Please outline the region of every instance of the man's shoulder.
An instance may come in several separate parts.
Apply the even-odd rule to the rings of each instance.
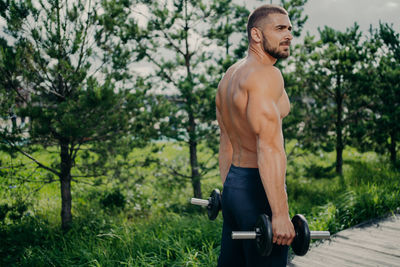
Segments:
[[[258,90],[273,89],[280,90],[283,86],[283,78],[281,73],[279,69],[272,65],[266,65],[268,66],[255,67],[250,69],[246,78],[240,85],[250,91]]]
[[[228,68],[220,81],[218,86],[219,90],[223,85],[227,83],[232,76],[233,74],[243,62],[245,60],[243,59],[241,60],[240,60],[235,63]]]
[[[265,65],[267,66],[263,66],[256,68],[251,72],[249,77],[254,78],[252,79],[266,80],[270,81],[272,80],[276,80],[280,81],[282,79],[282,75],[279,69],[276,67],[272,65]]]
[[[227,77],[231,77],[234,72],[245,62],[245,59],[242,59],[238,61],[229,67],[226,72],[224,76]]]

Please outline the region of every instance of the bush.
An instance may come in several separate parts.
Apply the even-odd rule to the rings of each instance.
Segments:
[[[28,208],[31,204],[27,202],[22,202],[22,200],[18,200],[18,201],[10,205],[6,203],[0,204],[0,222],[4,222],[7,218],[12,222],[15,222],[21,219],[24,215]]]
[[[100,203],[101,203],[103,207],[108,208],[124,208],[126,204],[126,198],[122,193],[119,188],[113,188],[110,192],[106,191],[100,199]]]
[[[328,202],[324,205],[317,207],[311,217],[310,228],[318,230],[327,229],[334,233],[355,225],[367,220],[383,216],[391,212],[398,212],[400,205],[400,173],[390,168],[390,166],[383,163],[370,163],[366,162],[352,161],[350,164],[351,167],[341,180],[346,185],[341,193],[338,191],[335,197],[327,198]]]
[[[315,179],[322,178],[332,178],[336,175],[334,171],[335,169],[335,165],[333,165],[326,167],[315,164],[311,164],[310,166],[305,166],[306,176],[312,178],[317,178]]]
[[[8,205],[9,204],[3,203],[5,204],[0,204],[0,222],[4,221],[4,219],[5,219],[8,212],[9,212],[10,208]]]

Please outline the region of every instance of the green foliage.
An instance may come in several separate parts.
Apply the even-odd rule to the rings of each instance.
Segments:
[[[64,234],[58,227],[59,211],[54,208],[60,200],[58,196],[59,187],[54,184],[44,187],[35,197],[37,198],[20,219],[13,222],[0,224],[0,265],[36,266],[53,265],[91,265],[102,266],[125,265],[138,266],[215,266],[220,249],[220,241],[222,225],[222,216],[218,217],[216,221],[209,221],[205,209],[187,204],[192,192],[187,186],[177,187],[167,187],[165,183],[157,184],[164,177],[155,175],[160,167],[156,161],[148,165],[136,168],[130,172],[147,176],[139,189],[135,180],[125,179],[118,180],[119,189],[103,185],[96,187],[82,184],[73,188],[74,214],[75,218],[70,231]],[[400,206],[400,174],[383,159],[371,152],[362,154],[349,147],[344,151],[344,176],[338,176],[331,170],[335,157],[334,152],[315,155],[302,151],[305,155],[290,160],[288,165],[287,186],[290,210],[290,214],[301,213],[305,215],[310,225],[311,230],[329,230],[333,233],[367,220],[397,211]],[[186,155],[186,145],[177,143],[160,143],[159,158],[181,161],[180,155]],[[124,196],[126,201],[124,209],[114,207],[104,208],[99,200],[107,195]],[[221,185],[216,171],[216,176],[206,180],[204,186],[207,192]],[[151,153],[154,148],[146,147],[132,152],[129,157]],[[151,202],[143,211],[135,210],[136,204],[144,205],[147,201]],[[1,188],[0,193],[10,189],[6,186]]]
[[[112,1],[91,1],[87,3],[66,1],[41,1],[34,5],[28,1],[7,1],[7,5],[3,3],[0,14],[6,22],[5,31],[7,38],[14,40],[8,45],[4,38],[0,40],[0,69],[5,78],[0,80],[1,117],[9,121],[9,116],[14,119],[11,126],[6,123],[0,125],[1,148],[13,152],[17,151],[29,158],[40,167],[59,177],[62,186],[63,216],[63,228],[72,216],[67,203],[71,201],[69,185],[72,180],[103,176],[110,170],[105,168],[106,162],[120,153],[122,154],[136,146],[144,146],[150,139],[159,137],[159,119],[169,113],[164,104],[164,99],[151,93],[151,88],[144,78],[134,78],[129,69],[133,56],[134,50],[126,44],[122,29],[114,26],[119,22],[128,20],[131,1],[116,2]],[[30,155],[37,144],[59,155],[44,164]],[[17,123],[16,117],[27,118],[28,123]],[[86,158],[82,165],[77,164],[76,157]],[[113,164],[106,166],[112,168]]]
[[[27,203],[20,201],[15,204],[16,205],[11,206],[11,207],[6,204],[2,204],[4,205],[0,206],[0,209],[3,209],[0,213],[2,213],[3,220],[6,216],[12,221],[16,221],[21,219],[24,214],[24,212],[26,212],[28,208]]]
[[[285,73],[285,82],[292,104],[291,114],[283,122],[283,128],[286,140],[299,140],[298,148],[305,147],[318,153],[319,150],[331,151],[336,150],[338,154],[337,168],[340,164],[340,155],[343,148],[347,145],[351,145],[363,151],[367,151],[372,148],[377,152],[383,154],[388,151],[394,166],[398,147],[398,116],[399,112],[398,73],[399,34],[395,32],[393,25],[381,23],[379,27],[375,29],[371,27],[369,36],[362,36],[357,24],[343,32],[327,27],[320,29],[320,41],[313,36],[306,35],[303,44],[296,46],[288,65],[295,66],[295,70]]]
[[[7,196],[7,202],[4,198],[0,203],[0,223],[18,223],[23,216],[29,216],[28,209],[32,207],[31,199],[23,198],[20,193],[16,185],[11,185],[7,187],[2,187],[2,192],[0,195]],[[14,191],[5,195],[4,193],[5,190],[10,191]]]
[[[168,123],[168,128],[161,128],[164,136],[174,140],[187,142],[190,161],[185,169],[169,167],[174,174],[174,179],[179,177],[183,180],[190,176],[195,196],[201,197],[200,179],[216,166],[206,164],[216,155],[218,148],[217,125],[211,122],[215,121],[215,92],[223,71],[233,62],[234,57],[233,52],[237,48],[232,40],[235,33],[240,32],[245,37],[245,22],[248,11],[243,7],[233,4],[231,0],[221,1],[170,0],[163,3],[156,1],[143,1],[150,13],[144,17],[146,21],[146,27],[139,27],[137,31],[129,31],[131,26],[127,27],[125,33],[129,40],[139,43],[136,48],[137,59],[149,61],[154,66],[154,73],[150,74],[153,88],[161,89],[168,97],[170,112],[165,119]],[[198,148],[200,143],[206,144],[209,149],[209,158],[204,161],[198,159]],[[197,40],[196,44],[191,43],[193,39]]]
[[[38,181],[44,177],[43,173],[39,172],[21,164],[15,164],[19,161],[9,157],[5,157],[6,153],[0,153],[0,161],[2,168],[0,168],[0,224],[7,224],[18,223],[24,216],[28,216],[32,213],[27,210],[31,210],[34,204],[33,198],[37,197],[36,192],[41,188],[34,184],[30,185],[29,181]]]
[[[309,123],[305,125],[309,140],[314,140],[309,144],[318,147],[324,148],[328,151],[331,150],[332,144],[335,144],[336,150],[341,149],[346,145],[345,141],[348,134],[345,127],[351,119],[357,106],[350,105],[352,98],[357,96],[351,93],[355,82],[352,74],[356,69],[357,64],[362,60],[362,54],[358,51],[362,50],[361,35],[356,24],[351,28],[347,29],[344,33],[326,27],[322,30],[320,30],[321,40],[317,49],[310,55],[309,70],[310,76],[306,78],[310,84],[306,93],[311,99],[307,102],[309,117]]]
[[[130,11],[139,16],[132,1],[94,1],[88,6],[79,1],[40,1],[38,6],[28,1],[0,1],[0,16],[6,20],[8,39],[0,38],[0,150],[9,152],[10,158],[0,157],[0,265],[38,266],[57,265],[201,266],[215,265],[219,251],[221,217],[215,222],[208,222],[204,209],[187,204],[192,192],[187,186],[188,181],[197,182],[201,176],[205,193],[220,185],[216,156],[218,145],[214,98],[216,88],[223,72],[236,60],[243,57],[247,47],[245,24],[249,11],[229,0],[211,1],[172,0],[168,1],[140,1],[150,10],[144,27],[140,27]],[[289,151],[287,180],[290,214],[303,213],[308,219],[312,230],[329,230],[333,233],[369,219],[399,210],[400,174],[374,154],[361,154],[350,148],[344,151],[344,173],[338,176],[333,170],[335,154],[325,152],[344,149],[347,144],[366,151],[372,148],[379,153],[390,151],[392,162],[396,163],[399,135],[399,61],[400,55],[399,34],[389,25],[381,23],[378,29],[371,29],[371,37],[364,42],[356,24],[343,32],[326,27],[320,30],[320,41],[307,34],[302,45],[297,47],[285,75],[286,88],[293,104],[291,116],[283,120],[285,139],[298,141],[285,144]],[[60,179],[72,180],[72,198],[76,220],[72,223],[70,232],[64,233],[55,227],[59,222],[60,188],[51,183]],[[294,35],[298,35],[308,16],[302,16],[305,0],[282,1],[295,27]],[[136,77],[130,70],[130,62],[146,60],[152,64],[155,72],[147,77]],[[177,143],[161,142],[147,146],[148,141],[161,135]],[[20,152],[36,161],[34,168],[14,152]],[[29,124],[20,124],[14,119],[18,117],[29,117]],[[199,40],[197,46],[189,41],[194,38]],[[162,91],[160,95],[153,95],[154,90]]]
[[[335,176],[334,171],[333,173],[334,167],[335,166],[326,166],[328,167],[317,165],[318,164],[313,164],[313,165],[305,167],[306,171],[306,176],[316,178],[316,179],[324,177],[325,178],[329,178]]]
[[[304,15],[303,13],[305,4],[309,1],[307,0],[281,0],[281,3],[284,8],[288,11],[289,15],[289,17],[293,25],[293,36],[298,37],[300,37],[303,27],[305,23],[308,19],[308,15]]]
[[[128,31],[132,26],[126,27],[126,36],[138,44],[136,48],[137,59],[149,62],[154,66],[152,81],[167,94],[171,109],[171,114],[167,119],[170,126],[162,131],[165,137],[180,141],[185,141],[189,147],[189,168],[173,170],[174,176],[184,179],[190,176],[195,196],[201,197],[200,179],[215,167],[206,163],[217,154],[218,146],[218,129],[215,116],[215,93],[224,72],[234,63],[245,56],[248,44],[246,30],[247,18],[250,12],[245,6],[237,5],[230,0],[218,1],[169,0],[162,3],[155,1],[141,1],[146,6],[149,13],[144,15],[140,12],[134,12],[146,20],[146,26],[137,28],[133,31]],[[297,1],[281,1],[288,9],[294,23],[298,26],[295,34],[298,35],[307,17],[302,17],[303,6],[307,1],[303,0]],[[201,142],[207,145],[210,156],[205,162],[198,160],[198,146]],[[191,42],[196,39],[196,43]]]
[[[336,171],[341,174],[342,152],[346,145],[353,145],[365,151],[374,147],[377,152],[381,152],[388,148],[391,154],[392,162],[395,163],[398,135],[397,125],[392,124],[398,120],[398,92],[396,56],[399,37],[392,28],[385,24],[381,25],[379,29],[371,29],[371,37],[364,38],[359,30],[359,26],[355,23],[352,27],[343,32],[327,27],[320,29],[320,40],[315,41],[315,37],[307,35],[304,40],[304,44],[296,46],[293,59],[288,64],[295,67],[294,71],[286,73],[285,78],[288,93],[292,100],[293,106],[291,116],[284,120],[283,127],[286,138],[299,140],[300,146],[317,151],[321,150],[328,151],[336,150],[337,156]]]
[[[126,198],[122,193],[119,188],[115,188],[110,191],[107,191],[101,196],[100,201],[103,207],[108,208],[124,208],[126,204]]]
[[[399,95],[400,89],[400,62],[399,58],[400,52],[400,34],[395,32],[392,26],[380,22],[379,28],[370,30],[371,35],[369,39],[366,43],[370,60],[359,73],[359,83],[355,90],[364,94],[360,99],[364,101],[364,105],[366,112],[363,113],[363,119],[357,122],[357,126],[352,129],[359,142],[356,142],[360,148],[366,150],[373,147],[375,151],[382,153],[389,152],[392,164],[396,166],[398,145],[400,139],[398,122],[400,118],[400,109],[398,104],[400,101]]]
[[[112,221],[106,217],[96,214],[90,214],[91,217],[84,218],[78,217],[68,234],[64,235],[49,224],[34,218],[25,219],[19,226],[19,228],[11,227],[7,229],[1,228],[0,236],[3,240],[0,252],[2,263],[14,263],[20,266],[41,266],[46,264],[55,265],[90,265],[109,266],[118,265],[145,266],[209,266],[216,263],[219,252],[218,242],[214,242],[220,237],[220,230],[216,230],[215,224],[202,216],[198,215],[194,217],[182,217],[171,213],[167,213],[162,216],[153,217],[150,221],[133,224],[126,224],[118,220]],[[106,220],[106,226],[102,226],[100,222]],[[13,235],[14,239],[8,238]],[[58,240],[62,242],[53,243]]]
[[[318,230],[328,230],[334,233],[360,223],[364,221],[386,215],[389,212],[399,212],[400,202],[397,196],[400,192],[400,174],[395,170],[386,162],[381,159],[373,157],[365,158],[356,152],[345,152],[345,166],[343,176],[338,176],[331,178],[329,173],[325,178],[320,177],[316,179],[309,177],[303,178],[303,173],[307,176],[307,165],[311,166],[318,163],[319,160],[315,161],[313,160],[302,168],[296,168],[298,176],[293,179],[288,179],[288,185],[289,205],[292,214],[299,213],[305,214],[308,219],[311,229]],[[327,166],[321,162],[320,162],[321,166]]]

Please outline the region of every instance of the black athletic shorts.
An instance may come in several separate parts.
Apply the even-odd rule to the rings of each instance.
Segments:
[[[223,227],[221,245],[221,252],[218,261],[218,267],[232,267],[236,266],[241,267],[274,266],[272,267],[286,266],[288,254],[288,246],[276,245],[274,244],[272,252],[267,258],[259,255],[256,248],[255,240],[232,240],[231,235],[232,231],[252,231],[259,215],[265,213],[271,218],[272,213],[261,180],[259,173],[258,168],[244,168],[231,165],[230,169],[223,187],[222,198]]]

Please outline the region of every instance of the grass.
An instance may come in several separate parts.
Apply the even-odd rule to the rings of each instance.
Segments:
[[[398,212],[400,205],[400,173],[394,169],[377,155],[373,153],[360,154],[356,150],[349,148],[344,153],[345,162],[344,167],[344,172],[342,176],[334,175],[334,168],[325,168],[326,173],[317,177],[305,177],[310,167],[306,165],[302,166],[302,170],[296,170],[301,174],[288,180],[289,205],[291,208],[291,213],[302,213],[308,218],[311,230],[329,230],[334,233],[370,219],[383,216],[391,212]],[[319,165],[323,164],[313,156],[309,156],[309,164]]]
[[[64,233],[60,230],[60,200],[58,183],[48,184],[35,194],[26,197],[35,185],[18,182],[14,177],[24,177],[32,172],[28,169],[20,169],[13,173],[2,172],[0,176],[0,204],[14,205],[24,198],[28,204],[26,209],[13,219],[10,211],[6,218],[0,221],[0,266],[215,266],[219,254],[222,219],[220,215],[215,222],[208,220],[204,209],[188,204],[188,199],[193,195],[189,181],[175,179],[163,168],[154,164],[145,167],[141,167],[130,170],[106,184],[95,187],[76,183],[72,184],[73,204],[73,224],[70,232]],[[291,216],[297,213],[303,213],[309,221],[311,230],[329,230],[333,233],[357,224],[363,221],[397,211],[400,206],[400,174],[374,153],[358,153],[355,149],[347,148],[344,154],[344,172],[342,176],[336,175],[333,168],[334,154],[308,155],[288,161],[287,186]],[[187,149],[177,144],[166,144],[158,156],[183,171],[187,168]],[[205,197],[215,187],[222,188],[216,169],[201,183]],[[131,157],[135,158],[151,152],[150,148],[131,152]],[[2,163],[11,160],[4,154],[0,154]],[[144,176],[140,181],[128,175]],[[39,172],[34,174],[46,178],[46,173]],[[47,159],[51,156],[42,154],[42,161]],[[208,155],[204,153],[199,156],[206,160]],[[115,198],[105,199],[114,193]],[[13,161],[24,161],[20,157]],[[123,200],[124,205],[116,205]]]
[[[106,215],[93,214],[89,211],[85,217],[75,216],[73,227],[67,234],[63,234],[58,228],[45,220],[41,216],[22,219],[18,224],[11,225],[1,231],[3,246],[1,253],[3,263],[19,266],[136,266],[211,266],[216,262],[219,252],[218,240],[221,233],[219,227],[215,228],[215,222],[210,222],[204,215],[181,216],[177,214],[168,212],[163,214],[156,215],[134,223],[121,220],[121,215],[117,220],[106,219]]]

